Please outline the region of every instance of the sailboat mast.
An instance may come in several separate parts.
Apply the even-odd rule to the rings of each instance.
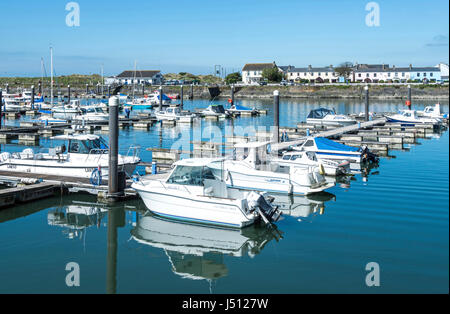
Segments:
[[[50,104],[53,104],[53,49],[54,48],[50,47],[51,63],[51,97]]]
[[[41,96],[43,100],[44,98],[45,91],[44,84],[44,61],[42,56],[41,58]]]
[[[137,63],[135,59],[134,75],[133,86],[133,101],[135,98],[135,87],[136,79]]]

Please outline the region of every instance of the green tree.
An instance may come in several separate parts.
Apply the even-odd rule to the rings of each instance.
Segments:
[[[267,68],[262,71],[262,77],[270,82],[278,82],[282,81],[283,77],[283,73],[280,72],[277,67],[272,67],[274,68]]]
[[[336,68],[335,67],[335,72],[339,75],[337,76],[343,77],[346,79],[348,79],[353,70],[353,63],[349,62],[345,62],[341,64]]]
[[[230,73],[230,74],[226,76],[225,80],[226,84],[231,85],[229,84],[234,84],[238,82],[242,81],[242,77],[240,73],[238,72],[233,72],[235,73]]]

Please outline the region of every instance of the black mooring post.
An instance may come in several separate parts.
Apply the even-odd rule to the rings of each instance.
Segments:
[[[119,108],[119,101],[118,97],[114,96],[109,99],[109,170],[109,174],[108,187],[109,197],[113,198],[120,195],[119,187],[118,174],[118,134],[119,130],[118,126]]]
[[[35,98],[34,100],[35,96],[35,88],[33,84],[31,87],[31,109],[34,110]]]
[[[191,84],[191,88],[190,97],[192,99],[194,99],[194,84]]]
[[[86,84],[86,96],[88,94],[89,90],[89,86],[90,85]]]
[[[2,127],[2,111],[3,103],[2,96],[2,92],[0,89],[0,130]]]
[[[408,85],[408,100],[406,104],[409,108],[411,108],[412,102],[412,96],[411,89],[411,85]]]
[[[111,87],[112,86],[108,85],[108,98],[112,97],[111,96]]]
[[[142,96],[146,95],[145,94],[145,85],[143,82],[142,87]]]
[[[234,105],[234,101],[235,101],[234,97],[236,96],[234,96],[235,92],[235,88],[233,84],[231,87],[231,105]]]
[[[274,141],[277,143],[279,143],[279,92],[280,91],[276,90],[274,92],[274,102],[273,106],[274,110]]]
[[[183,110],[184,102],[184,89],[183,85],[181,85],[180,94],[180,109]]]
[[[163,99],[163,90],[162,86],[160,86],[159,91],[159,111],[162,111]]]
[[[7,82],[6,87],[6,94],[9,94],[9,85]]]
[[[364,87],[365,91],[365,121],[369,121],[369,87],[367,85]]]

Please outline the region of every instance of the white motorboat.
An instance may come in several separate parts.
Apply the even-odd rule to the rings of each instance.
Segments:
[[[345,160],[339,162],[332,160],[323,159],[319,160],[317,157],[315,152],[311,151],[295,151],[291,152],[284,152],[282,158],[272,158],[271,162],[283,167],[290,167],[290,166],[307,168],[312,166],[318,167],[323,170],[321,170],[322,174],[333,176],[345,175],[350,173],[350,162]]]
[[[228,118],[230,115],[230,113],[226,111],[222,105],[210,105],[209,107],[204,110],[200,112],[202,116],[209,116],[221,118]]]
[[[3,111],[7,111],[16,112],[25,109],[25,102],[23,98],[19,97],[15,97],[13,98],[5,98],[4,101],[3,107]]]
[[[442,114],[441,112],[440,103],[439,103],[432,106],[426,106],[423,111],[421,111],[417,110],[416,112],[419,117],[423,117],[434,118],[441,120],[442,119],[448,118],[448,114]]]
[[[315,124],[331,126],[346,126],[358,123],[357,121],[345,115],[340,115],[336,114],[334,110],[332,110],[325,108],[318,108],[320,109],[315,109],[310,112],[306,120],[307,123],[311,124]]]
[[[159,110],[155,110],[154,112],[156,119],[160,121],[165,120],[173,121],[186,122],[192,122],[195,116],[196,115],[190,114],[184,114],[179,107],[169,107],[160,111]]]
[[[230,105],[232,106],[228,109],[226,109],[226,113],[227,112],[230,114],[243,114],[256,115],[258,114],[258,110],[255,108],[249,108],[244,106],[238,105]]]
[[[334,183],[327,183],[325,179],[320,173],[319,168],[314,166],[308,167],[281,167],[275,163],[270,163],[267,154],[269,142],[252,142],[250,143],[243,143],[235,145],[235,149],[241,151],[236,153],[233,159],[229,159],[219,162],[214,162],[212,166],[216,175],[221,175],[225,178],[228,186],[239,189],[265,191],[271,193],[278,193],[296,195],[307,195],[323,191],[334,186]]]
[[[387,122],[396,123],[400,123],[404,125],[428,124],[439,124],[441,119],[429,117],[420,117],[415,110],[402,110],[398,113],[393,115],[388,115],[386,116],[387,120]]]
[[[76,121],[98,122],[108,122],[109,120],[109,115],[103,111],[102,107],[97,105],[92,105],[90,106],[80,107],[80,114],[76,115],[74,115],[72,119]]]
[[[366,148],[368,147],[353,147],[338,143],[326,138],[320,137],[307,137],[301,145],[292,148],[298,151],[310,151],[314,152],[319,160],[347,160],[353,163],[360,163],[366,161],[376,161],[379,159]]]
[[[226,183],[222,181],[220,177],[216,177],[210,167],[214,159],[192,159],[180,160],[174,164],[175,168],[168,174],[147,176],[136,182],[132,186],[139,194],[147,207],[151,212],[159,216],[177,220],[235,228],[242,228],[252,224],[261,217],[268,224],[270,220],[277,221],[280,213],[268,203],[263,195],[256,192],[249,193],[227,188]]]
[[[33,173],[44,175],[51,175],[83,178],[98,179],[98,177],[108,178],[109,152],[108,146],[104,139],[97,135],[85,134],[78,134],[76,135],[61,135],[50,138],[56,141],[64,141],[63,145],[37,152],[30,148],[25,149],[22,153],[16,153],[4,152],[0,154],[0,170],[11,172]],[[126,156],[120,154],[118,160],[119,170],[125,171],[130,177],[140,160],[138,156],[139,152],[139,147],[130,147],[129,152]]]
[[[56,119],[60,119],[71,120],[76,116],[81,114],[82,113],[80,100],[71,100],[69,104],[58,106],[53,107],[52,110],[52,116]]]

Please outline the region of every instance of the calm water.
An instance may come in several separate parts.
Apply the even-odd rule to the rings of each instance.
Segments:
[[[276,232],[257,225],[240,231],[220,230],[163,221],[145,213],[145,207],[139,199],[109,208],[97,203],[95,197],[75,195],[69,197],[48,199],[0,211],[0,293],[107,293],[331,293],[408,293],[433,292],[448,293],[449,271],[449,162],[449,138],[447,132],[409,146],[409,151],[390,151],[391,158],[383,158],[365,179],[359,174],[347,184],[338,184],[327,196],[281,200],[287,211]],[[209,138],[208,126],[217,125],[228,133],[232,121],[214,123],[204,122],[195,124],[192,132],[188,126],[171,128],[152,127],[149,131],[122,130],[120,136],[121,151],[126,152],[129,144],[138,143],[144,148],[159,146],[169,148],[186,134]],[[312,108],[323,106],[345,113],[362,111],[363,104],[358,102],[324,102],[282,101],[280,125],[293,126],[303,120]],[[381,287],[370,288],[365,285],[365,265],[370,262],[378,262],[381,270]],[[66,264],[70,262],[78,262],[81,272],[81,287],[71,289],[65,285]],[[272,124],[270,114],[256,118],[238,118],[233,122],[234,128]],[[375,102],[371,103],[371,111],[397,111],[401,102]],[[271,110],[271,101],[240,101],[244,105]],[[185,102],[188,109],[208,106],[209,101]],[[14,144],[1,146],[2,151],[19,151],[25,148]],[[151,153],[143,149],[141,156],[144,161],[151,161]],[[40,146],[50,146],[50,140],[42,140]],[[434,102],[424,102],[415,106],[421,108]],[[442,103],[443,111],[448,112],[448,102]],[[214,102],[226,104],[226,100]]]

